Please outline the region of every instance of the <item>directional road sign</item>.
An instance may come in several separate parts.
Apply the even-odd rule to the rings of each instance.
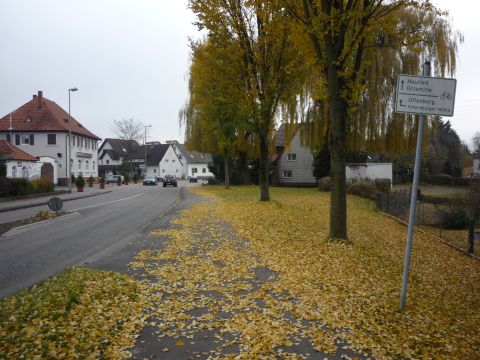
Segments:
[[[456,79],[451,79],[430,77],[409,75],[402,75],[398,75],[396,91],[395,106],[395,112],[404,113],[409,113],[427,115],[453,116],[454,110],[454,105],[456,86]]]

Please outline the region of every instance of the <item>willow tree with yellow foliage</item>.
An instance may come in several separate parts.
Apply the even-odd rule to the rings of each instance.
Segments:
[[[199,151],[222,155],[224,159],[225,169],[225,186],[229,188],[229,157],[238,152],[244,153],[248,152],[251,125],[249,120],[245,84],[245,78],[242,68],[242,60],[231,44],[223,41],[219,43],[218,39],[210,38],[196,43],[191,43],[192,57],[190,69],[189,88],[189,99],[180,113],[180,120],[185,126],[185,136],[187,147]]]
[[[224,43],[227,48],[234,47],[242,62],[242,73],[244,77],[246,93],[248,101],[247,109],[251,125],[251,130],[258,142],[260,171],[259,175],[260,201],[266,201],[270,200],[268,184],[269,156],[270,145],[280,101],[293,91],[297,91],[301,85],[304,68],[301,54],[296,48],[293,40],[292,23],[281,2],[275,1],[253,0],[189,0],[189,6],[198,18],[197,24],[200,29],[207,29],[209,38]]]
[[[313,116],[307,117],[311,122],[310,136],[315,136],[314,141],[321,142],[327,135],[331,161],[331,172],[332,180],[330,222],[330,238],[347,239],[346,177],[345,170],[347,150],[349,146],[380,149],[387,147],[392,136],[401,139],[411,138],[416,125],[413,117],[393,114],[394,86],[398,72],[419,74],[421,62],[426,59],[433,60],[438,74],[452,73],[455,69],[456,44],[460,37],[452,33],[444,13],[438,10],[427,1],[337,0],[283,0],[282,4],[295,21],[303,28],[305,43],[309,43],[313,56],[312,63],[318,79],[309,90],[314,100]]]

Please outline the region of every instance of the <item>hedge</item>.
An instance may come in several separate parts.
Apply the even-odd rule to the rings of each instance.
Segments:
[[[54,189],[54,185],[49,179],[43,178],[32,180],[20,178],[10,178],[3,176],[0,179],[0,197],[18,196],[22,196],[34,194],[39,193],[52,192]]]

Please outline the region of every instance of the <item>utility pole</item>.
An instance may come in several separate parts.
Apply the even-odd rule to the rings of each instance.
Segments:
[[[71,123],[71,92],[79,91],[78,90],[78,88],[74,87],[69,89],[68,90],[68,134],[69,132],[68,139],[68,153],[66,157],[66,169],[67,185],[73,185],[70,183],[71,175]]]
[[[147,148],[146,144],[147,134],[147,128],[151,128],[153,126],[151,125],[143,125],[144,127],[145,132],[144,139],[144,176],[146,175],[147,171]]]

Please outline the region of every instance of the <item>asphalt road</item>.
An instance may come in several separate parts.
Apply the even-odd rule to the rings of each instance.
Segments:
[[[104,195],[65,202],[63,209],[74,213],[51,220],[45,224],[37,224],[20,234],[0,237],[0,298],[33,285],[69,267],[97,261],[103,257],[107,257],[144,236],[150,224],[158,220],[173,206],[177,203],[183,184],[179,183],[179,188],[155,186],[127,186]],[[46,207],[41,205],[40,209],[33,208],[14,211],[1,214],[2,218],[6,215],[25,216],[30,212],[34,214]]]

